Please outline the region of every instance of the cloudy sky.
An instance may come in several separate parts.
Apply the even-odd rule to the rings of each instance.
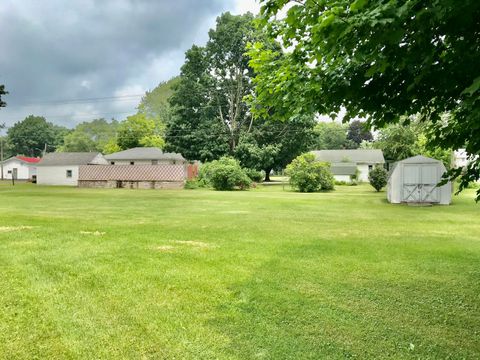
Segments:
[[[122,119],[134,112],[143,93],[153,88],[159,83],[179,74],[179,70],[184,60],[184,52],[194,44],[204,45],[208,36],[208,30],[214,26],[216,17],[227,10],[237,15],[249,11],[257,13],[260,6],[253,0],[43,0],[1,0],[0,5],[0,84],[4,84],[9,93],[4,99],[8,105],[0,110],[0,123],[11,125],[31,114],[45,116],[48,121],[71,127],[80,122],[100,117]]]

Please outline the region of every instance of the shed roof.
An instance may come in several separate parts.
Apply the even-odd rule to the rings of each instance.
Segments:
[[[356,164],[352,163],[335,163],[331,165],[331,170],[334,176],[335,175],[355,175],[357,168]]]
[[[177,153],[164,153],[161,149],[154,147],[138,147],[134,148],[107,155],[104,157],[108,160],[174,160],[183,161],[185,160],[181,154]]]
[[[334,163],[348,162],[355,163],[381,164],[385,163],[384,157],[382,151],[378,149],[352,149],[348,150],[323,150],[311,151],[311,153],[315,155],[316,160],[329,162],[333,164]]]
[[[442,161],[438,160],[432,158],[426,157],[422,155],[418,155],[402,160],[398,161],[398,163],[438,163]]]
[[[18,155],[9,158],[3,161],[3,163],[5,163],[12,160],[18,160],[24,162],[28,164],[34,164],[38,163],[41,159],[40,158],[32,157],[27,157]]]
[[[99,156],[103,158],[101,154],[97,152],[57,152],[53,153],[47,153],[38,164],[38,166],[51,166],[74,165],[86,165],[90,164],[99,163],[96,158]]]

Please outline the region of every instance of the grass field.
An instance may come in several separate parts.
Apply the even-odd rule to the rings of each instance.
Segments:
[[[480,206],[473,201],[474,191],[470,190],[455,198],[452,206],[414,207],[390,205],[385,200],[385,193],[374,193],[369,186],[339,187],[332,193],[300,194],[282,190],[282,186],[270,186],[246,192],[217,192],[205,190],[152,191],[73,189],[2,183],[0,189],[0,359],[143,359],[286,359],[367,358],[480,359]]]

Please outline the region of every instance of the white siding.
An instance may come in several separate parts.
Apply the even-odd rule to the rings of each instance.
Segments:
[[[367,164],[357,164],[357,168],[359,171],[359,180],[361,181],[368,182],[369,169],[369,165]],[[372,165],[371,163],[372,168],[374,167],[373,163]]]
[[[23,180],[27,180],[31,178],[31,175],[35,175],[35,167],[27,164],[21,161],[15,159],[11,159],[13,160],[6,161],[3,166],[3,171],[4,179],[12,179],[13,168],[17,168],[17,175],[16,179]]]
[[[44,185],[59,185],[74,186],[78,186],[78,173],[79,165],[72,165],[70,166],[41,166],[37,167],[37,184]],[[72,170],[72,178],[67,178],[67,170]]]

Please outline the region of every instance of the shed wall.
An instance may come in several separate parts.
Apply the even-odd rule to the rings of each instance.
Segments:
[[[37,184],[42,185],[55,185],[76,186],[78,185],[79,167],[78,165],[74,165],[70,166],[37,166]],[[72,170],[72,178],[66,178],[67,170]]]

